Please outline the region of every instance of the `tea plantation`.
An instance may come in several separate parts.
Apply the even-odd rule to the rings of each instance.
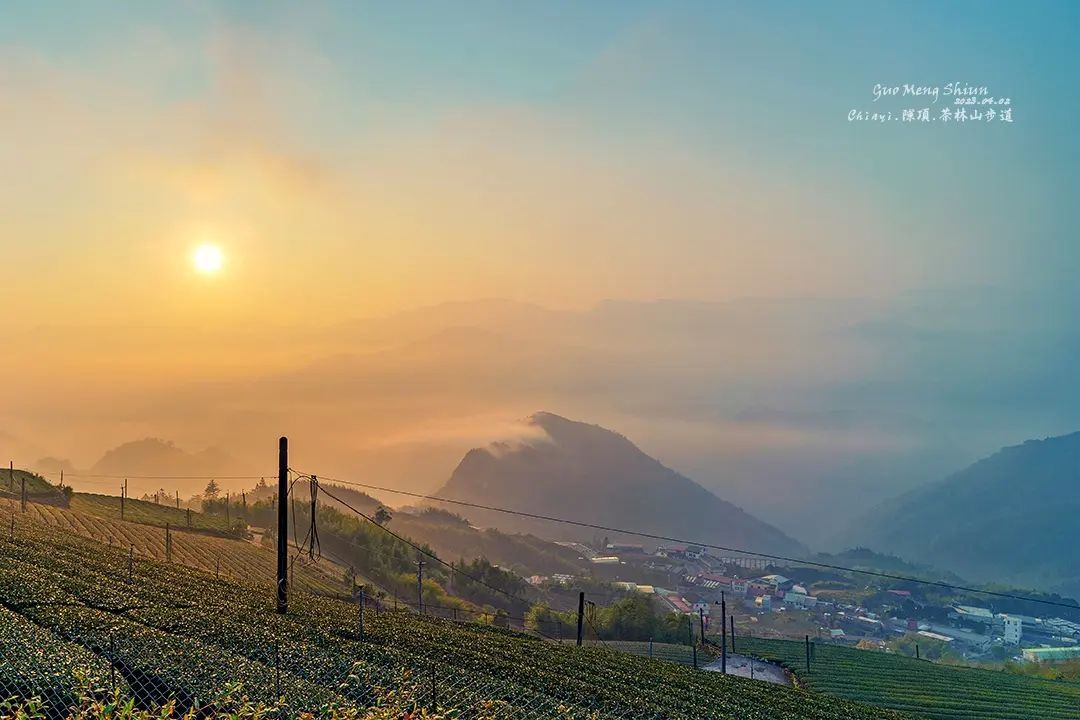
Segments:
[[[944,665],[895,654],[815,643],[810,672],[806,671],[804,642],[740,637],[737,642],[738,652],[781,663],[795,673],[801,685],[817,691],[893,709],[908,711],[924,717],[945,720],[976,720],[981,718],[997,720],[1075,720],[1080,717],[1080,684],[1031,678],[1004,672]]]
[[[63,708],[88,692],[116,692],[133,699],[137,707],[153,708],[173,700],[180,710],[198,708],[230,691],[266,703],[280,702],[284,715],[294,716],[304,709],[323,715],[331,708],[395,703],[394,707],[414,706],[431,717],[492,718],[711,718],[852,720],[909,717],[802,690],[778,687],[599,648],[576,648],[489,626],[443,620],[405,612],[360,610],[358,604],[292,591],[288,615],[275,614],[271,585],[229,580],[178,565],[142,560],[135,562],[129,578],[126,551],[72,535],[30,518],[18,515],[14,535],[0,534],[0,696],[42,696],[56,718],[64,715]]]

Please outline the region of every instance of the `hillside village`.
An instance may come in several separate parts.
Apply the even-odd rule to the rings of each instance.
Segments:
[[[854,583],[821,578],[823,572],[808,566],[781,567],[753,557],[718,557],[699,545],[667,545],[648,550],[641,544],[604,542],[602,551],[581,543],[560,543],[581,553],[590,564],[595,577],[606,579],[622,591],[650,594],[662,610],[699,617],[708,631],[710,619],[719,616],[722,601],[744,632],[763,637],[803,636],[853,646],[888,649],[888,642],[907,637],[925,647],[935,645],[954,656],[973,661],[1013,659],[1028,662],[1055,662],[1080,658],[1080,612],[1062,608],[1071,620],[1050,613],[1035,615],[995,611],[988,607],[924,598],[917,587],[909,590],[910,583],[896,582],[897,587],[872,587],[856,591]],[[533,585],[574,582],[572,575],[528,578]],[[857,595],[859,602],[845,601]]]

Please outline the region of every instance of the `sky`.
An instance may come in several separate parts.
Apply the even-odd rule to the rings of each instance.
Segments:
[[[673,2],[549,2],[73,3],[63,7],[28,0],[7,0],[0,9],[0,288],[0,319],[16,352],[0,352],[0,372],[22,380],[0,391],[0,429],[81,461],[134,434],[170,434],[197,446],[219,443],[224,430],[198,432],[146,404],[193,382],[234,384],[373,348],[350,341],[339,329],[360,318],[394,318],[433,305],[495,298],[587,315],[606,301],[828,299],[882,309],[874,363],[850,386],[799,401],[816,412],[903,398],[915,382],[939,405],[954,392],[975,411],[991,401],[991,385],[1007,389],[994,439],[1065,429],[1076,419],[1052,398],[1065,373],[1057,360],[1013,358],[1017,345],[995,345],[993,358],[973,351],[988,337],[1023,339],[1049,354],[1079,347],[1069,328],[1078,303],[1072,288],[1080,260],[1077,243],[1076,33],[1080,11],[1072,2]],[[1013,123],[850,122],[849,113],[931,106],[935,116],[948,101],[873,99],[874,86],[950,84],[982,86],[1012,101]],[[221,248],[225,266],[212,277],[194,272],[190,255],[203,242]],[[486,417],[545,400],[539,394],[474,412]],[[758,358],[807,349],[764,345],[747,354]],[[405,332],[379,339],[387,347],[418,340]],[[1033,395],[1052,399],[1034,411],[1023,400]],[[937,425],[950,416],[936,408],[925,411]],[[761,379],[750,364],[743,389]],[[731,343],[771,343],[752,334]],[[434,409],[409,421],[432,423]],[[815,335],[812,357],[829,339]],[[591,409],[612,413],[610,398]]]

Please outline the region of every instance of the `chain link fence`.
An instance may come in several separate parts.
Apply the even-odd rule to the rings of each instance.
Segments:
[[[467,671],[452,662],[373,645],[361,658],[351,654],[319,652],[294,637],[276,637],[269,642],[247,642],[242,655],[198,641],[169,636],[165,632],[133,634],[129,628],[109,628],[103,617],[100,632],[84,635],[81,641],[60,641],[31,621],[18,623],[8,616],[0,633],[0,717],[12,716],[20,706],[28,717],[61,718],[76,716],[95,704],[124,703],[156,715],[170,706],[177,716],[234,713],[245,708],[292,718],[306,712],[319,716],[362,711],[396,717],[511,718],[525,720],[548,718],[631,718],[630,712],[582,700],[581,695],[547,687],[542,692],[471,668]]]

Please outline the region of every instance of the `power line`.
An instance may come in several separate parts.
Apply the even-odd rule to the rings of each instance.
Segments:
[[[257,480],[276,476],[276,473],[260,475],[139,475],[123,475],[65,472],[64,477],[109,479],[156,480]],[[59,471],[46,471],[37,473],[43,475],[60,475]]]
[[[473,508],[614,533],[618,533],[667,542],[694,546],[808,566],[959,591],[1001,598],[1066,608],[1080,611],[1080,605],[978,588],[890,573],[849,567],[840,565],[726,546],[580,521],[446,498],[323,476],[326,481],[380,491],[394,493],[415,498]]]
[[[531,605],[529,601],[505,590],[494,586],[474,576],[459,569],[430,552],[424,549],[419,545],[376,522],[370,517],[335,495],[323,487],[322,492],[397,539],[413,548],[419,553],[429,557],[453,572],[495,592],[502,594],[510,599],[526,605]]]

